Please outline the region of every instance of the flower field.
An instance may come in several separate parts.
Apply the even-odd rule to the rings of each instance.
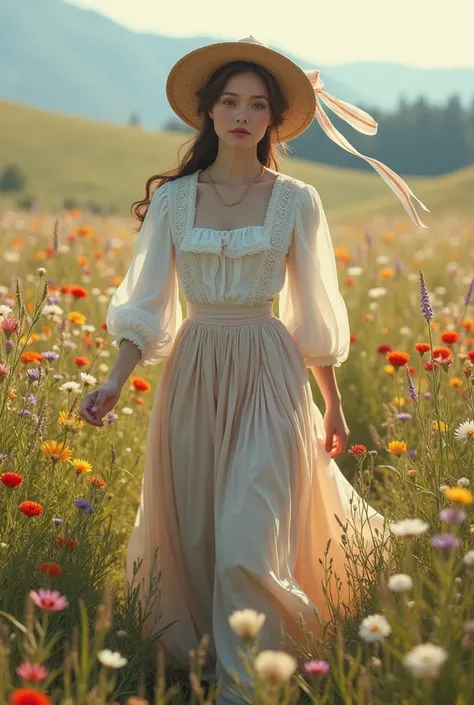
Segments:
[[[341,226],[332,229],[341,291],[348,305],[353,343],[348,361],[336,372],[345,415],[351,432],[348,451],[336,460],[363,496],[387,518],[387,535],[371,556],[361,551],[360,570],[351,576],[356,601],[347,606],[328,595],[332,621],[297,647],[302,664],[286,651],[260,651],[257,642],[266,617],[248,610],[228,615],[233,629],[241,638],[241,658],[245,659],[254,689],[247,702],[266,704],[308,702],[332,705],[469,705],[474,699],[474,384],[474,222],[451,218],[437,222],[427,231],[416,232],[406,221],[377,220],[362,227]],[[100,428],[86,425],[78,413],[83,395],[106,380],[116,352],[104,323],[109,300],[125,271],[134,243],[131,221],[118,216],[98,217],[72,209],[55,216],[6,212],[0,215],[0,638],[0,702],[21,705],[128,703],[134,705],[215,701],[212,684],[209,691],[200,684],[201,652],[190,654],[190,675],[169,672],[159,649],[160,630],[152,637],[142,637],[142,627],[152,603],[137,610],[137,585],[124,586],[124,555],[139,497],[146,426],[161,368],[148,366],[125,385],[119,402]],[[151,601],[159,599],[159,583],[152,586]],[[321,560],[322,579],[332,566]]]

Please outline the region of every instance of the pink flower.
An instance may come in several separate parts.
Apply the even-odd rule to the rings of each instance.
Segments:
[[[309,675],[325,675],[330,669],[329,663],[323,660],[311,660],[304,663],[304,667],[306,671]]]
[[[8,337],[13,334],[17,333],[19,328],[19,320],[12,318],[6,318],[6,317],[1,320],[0,325],[1,328],[5,333]]]
[[[69,604],[66,597],[61,595],[58,591],[46,589],[41,589],[38,591],[30,591],[29,595],[32,600],[37,606],[46,611],[60,611],[69,606]]]
[[[7,377],[9,374],[9,370],[5,365],[0,363],[0,377]]]
[[[48,671],[43,665],[35,663],[24,662],[18,668],[17,666],[16,672],[24,681],[28,681],[34,683],[38,683],[45,679],[48,675]]]

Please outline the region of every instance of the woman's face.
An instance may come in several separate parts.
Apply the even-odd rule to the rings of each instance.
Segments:
[[[231,146],[248,148],[257,145],[265,134],[267,127],[271,121],[271,114],[268,90],[264,81],[253,72],[236,74],[229,78],[221,95],[209,113],[214,122],[214,129],[219,138]],[[248,134],[240,134],[232,131],[238,129],[246,130]]]

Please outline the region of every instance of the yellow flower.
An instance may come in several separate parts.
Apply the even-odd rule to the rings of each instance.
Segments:
[[[80,431],[83,427],[85,422],[76,415],[69,416],[68,412],[63,410],[59,413],[58,422],[62,425],[67,427],[74,431]]]
[[[462,379],[458,377],[454,377],[449,380],[449,385],[456,388],[462,385],[463,383]]]
[[[441,433],[445,433],[447,430],[447,426],[444,421],[440,421],[439,425],[439,429]],[[432,421],[432,426],[433,430],[437,431],[438,429],[438,423],[437,419]]]
[[[88,473],[92,471],[92,464],[89,462],[85,460],[78,458],[74,458],[71,462],[72,462],[72,464],[78,472],[84,473]]]
[[[449,501],[455,502],[461,504],[469,504],[473,503],[474,499],[472,492],[468,489],[463,487],[455,486],[453,487],[449,487],[443,490],[445,498]]]
[[[42,451],[46,457],[50,457],[54,461],[69,462],[71,458],[72,454],[71,449],[67,447],[64,443],[59,443],[56,441],[48,441],[43,443],[40,447]]]
[[[389,443],[388,449],[392,454],[400,456],[406,452],[407,450],[407,446],[405,442],[401,441],[393,441]]]
[[[405,405],[406,400],[402,397],[393,397],[392,402],[393,404],[397,406],[401,406]]]
[[[75,324],[78,325],[84,325],[86,322],[86,318],[82,313],[75,311],[70,311],[68,314],[67,318]]]
[[[385,267],[381,269],[379,274],[382,279],[390,279],[394,277],[395,275],[395,271],[393,268],[389,267]]]
[[[387,365],[384,367],[384,371],[388,374],[394,374],[395,370],[395,368],[391,365]]]
[[[395,240],[395,236],[394,233],[388,232],[383,234],[382,238],[385,243],[390,243],[394,241]]]

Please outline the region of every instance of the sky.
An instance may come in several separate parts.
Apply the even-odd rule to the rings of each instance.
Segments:
[[[303,59],[327,66],[363,61],[388,61],[415,67],[448,68],[459,67],[474,68],[474,0],[397,0],[393,2],[386,0],[325,0],[237,0],[233,2],[226,0],[140,0],[66,0],[73,4],[96,10],[133,30],[150,32],[177,37],[202,35],[215,36],[217,40],[235,40],[251,35],[264,42]]]

